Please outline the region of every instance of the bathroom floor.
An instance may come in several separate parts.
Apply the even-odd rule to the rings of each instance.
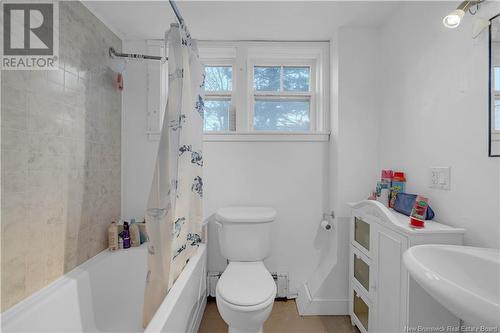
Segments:
[[[331,332],[340,333],[359,333],[356,327],[352,327],[349,316],[306,316],[302,317],[298,315],[296,304],[294,300],[290,300],[285,302],[279,301],[274,303],[273,309],[269,318],[264,325],[264,333],[296,332],[319,333]],[[206,308],[198,333],[227,333],[227,325],[220,316],[215,301],[209,301]]]

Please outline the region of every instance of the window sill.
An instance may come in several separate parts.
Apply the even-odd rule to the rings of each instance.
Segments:
[[[330,132],[297,132],[293,133],[273,132],[219,132],[215,133],[203,133],[203,142],[325,142],[329,141]],[[159,141],[160,136],[160,132],[148,132],[147,135],[149,141]]]
[[[219,132],[217,133],[205,133],[203,136],[203,142],[222,142],[226,141],[235,142],[324,142],[329,141],[330,132],[316,132],[312,133],[308,132],[287,133],[279,132]]]

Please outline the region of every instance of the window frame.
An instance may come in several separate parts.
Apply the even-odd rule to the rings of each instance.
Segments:
[[[205,101],[210,100],[220,101],[229,100],[228,119],[228,132],[235,132],[231,128],[231,109],[234,107],[233,102],[233,96],[235,89],[235,70],[234,59],[228,58],[222,58],[218,59],[209,59],[202,62],[203,68],[212,66],[214,67],[219,66],[224,67],[222,66],[232,67],[232,83],[231,81],[232,90],[228,91],[204,91],[204,97]],[[212,134],[219,133],[225,131],[203,131],[207,134]]]
[[[317,129],[316,115],[319,111],[316,106],[316,61],[312,60],[288,59],[272,59],[252,58],[248,60],[247,76],[248,78],[247,86],[248,90],[248,111],[250,122],[249,127],[249,131],[261,133],[275,132],[292,134],[293,133],[315,133]],[[309,131],[305,132],[289,131],[263,131],[255,129],[255,115],[254,113],[255,101],[259,99],[262,100],[298,100],[309,99]],[[306,67],[310,68],[309,79],[309,91],[284,91],[282,86],[283,84],[283,76],[281,72],[280,81],[280,91],[257,91],[254,87],[254,67]]]
[[[146,64],[146,94],[147,92],[146,103],[147,116],[146,125],[146,134],[149,141],[159,141],[168,95],[168,62],[147,61]],[[146,40],[146,52],[151,55],[166,56],[168,52],[168,48],[163,40]]]
[[[277,42],[229,41],[199,41],[200,59],[203,65],[229,64],[232,59],[233,69],[233,89],[231,106],[235,108],[236,122],[236,130],[227,132],[205,132],[205,136],[210,135],[211,139],[217,140],[214,136],[226,136],[225,140],[236,139],[236,136],[245,136],[253,141],[259,135],[271,138],[294,135],[298,137],[320,135],[322,140],[329,135],[329,114],[330,42],[289,42],[281,41]],[[280,131],[260,131],[254,129],[254,117],[253,65],[267,65],[265,64],[283,66],[307,66],[311,68],[310,77],[310,92],[279,92],[284,95],[288,94],[296,96],[303,94],[310,98],[310,129],[306,132]]]
[[[199,53],[202,64],[211,65],[232,65],[233,80],[230,107],[235,110],[235,119],[229,119],[229,128],[235,121],[235,130],[224,132],[210,131],[204,132],[204,141],[328,141],[330,134],[330,62],[330,42],[326,41],[313,42],[263,41],[198,41]],[[310,62],[315,62],[315,69],[311,73],[311,91],[314,95],[314,112],[310,112],[310,131],[306,132],[280,131],[265,131],[253,130],[254,121],[253,116],[253,101],[251,97],[253,92],[253,68],[249,72],[249,58],[259,61],[266,60],[273,64],[287,66],[286,62],[299,65]],[[147,68],[147,124],[146,135],[151,142],[159,140],[166,101],[168,84],[168,63],[162,64],[159,77],[157,63],[151,63]],[[152,54],[165,55],[167,51],[163,40],[148,40],[146,46],[147,51]],[[209,98],[215,98],[216,93],[209,94]],[[227,95],[221,98],[226,99]]]

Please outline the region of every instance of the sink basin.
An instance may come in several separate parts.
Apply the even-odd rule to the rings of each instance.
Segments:
[[[409,248],[403,255],[403,261],[410,274],[427,292],[452,313],[469,324],[480,326],[500,326],[500,250],[462,246],[446,245],[420,245]]]

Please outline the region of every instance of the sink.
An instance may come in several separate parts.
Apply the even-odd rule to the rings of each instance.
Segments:
[[[403,261],[411,276],[433,297],[453,314],[467,323],[479,326],[500,326],[500,250],[474,247],[447,245],[420,245],[409,248],[403,255]]]

